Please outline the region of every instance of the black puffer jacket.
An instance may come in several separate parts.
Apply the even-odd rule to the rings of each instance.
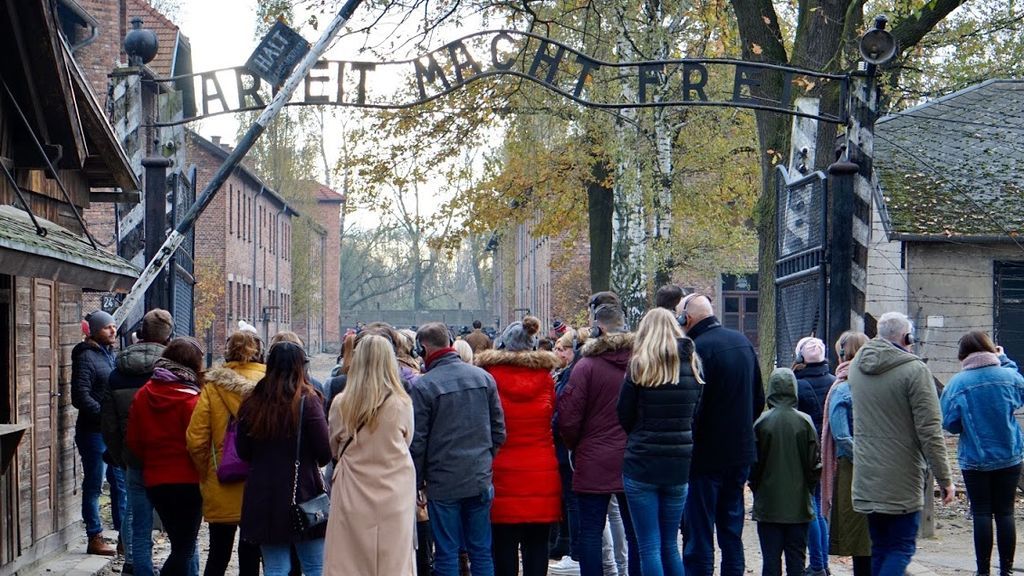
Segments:
[[[104,348],[92,340],[88,339],[76,345],[72,351],[72,379],[71,384],[72,404],[79,412],[76,424],[76,432],[87,433],[101,433],[101,405],[108,392],[108,376],[114,367],[115,353],[111,347]]]
[[[815,429],[820,437],[823,418],[824,406],[828,392],[835,380],[835,376],[830,373],[827,361],[818,363],[808,364],[804,368],[794,373],[798,381],[798,410],[809,415],[815,426]]]
[[[682,338],[677,341],[681,360],[679,383],[648,387],[638,386],[628,374],[620,393],[617,409],[619,421],[628,435],[623,470],[623,476],[641,482],[660,485],[676,485],[688,482],[693,445],[693,420],[701,394],[701,387],[690,366],[694,351],[693,340]]]
[[[129,410],[136,393],[152,376],[156,360],[160,358],[165,348],[162,344],[145,342],[130,346],[119,353],[115,361],[115,367],[108,377],[109,394],[102,404],[102,432],[112,461],[119,466],[130,466],[134,468],[141,468],[141,462],[129,452],[126,441]]]

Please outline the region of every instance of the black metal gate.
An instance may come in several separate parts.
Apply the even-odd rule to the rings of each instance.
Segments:
[[[776,361],[778,366],[791,366],[794,356],[794,348],[800,338],[811,335],[823,337],[827,326],[826,289],[826,257],[828,190],[826,174],[818,171],[793,181],[789,180],[785,167],[776,167],[777,221],[776,302]]]
[[[195,290],[194,245],[195,232],[193,227],[175,252],[169,263],[168,269],[172,271],[173,276],[168,284],[170,294],[168,298],[170,310],[175,322],[175,333],[179,335],[193,335],[195,326],[194,294]],[[196,166],[189,171],[189,178],[183,178],[181,173],[176,172],[171,175],[171,183],[169,195],[170,205],[169,218],[170,229],[173,230],[195,201]]]

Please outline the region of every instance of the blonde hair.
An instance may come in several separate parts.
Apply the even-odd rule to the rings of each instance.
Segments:
[[[378,413],[389,393],[406,402],[411,402],[399,379],[398,366],[391,343],[381,336],[367,334],[351,356],[346,356],[346,364],[350,363],[345,390],[338,399],[342,424],[351,437],[361,426],[367,426],[372,430],[376,428]]]
[[[632,381],[639,386],[648,387],[656,387],[666,384],[678,384],[680,380],[680,359],[677,338],[684,336],[676,319],[667,309],[656,308],[647,312],[641,320],[637,333],[629,366]],[[698,374],[696,366],[693,373]]]
[[[458,353],[462,361],[469,364],[473,364],[474,353],[469,343],[461,339],[460,340],[456,340],[453,346]]]
[[[304,344],[300,337],[295,332],[289,331],[280,331],[271,338],[270,346],[273,346],[281,342],[289,342],[304,348]]]
[[[869,340],[865,333],[857,331],[847,331],[842,333],[837,341],[835,346],[837,355],[841,362],[846,361],[851,361],[862,346]]]
[[[589,337],[589,328],[580,328],[574,329],[570,328],[556,340],[555,344],[563,347],[564,348],[572,349],[575,343],[576,347],[581,346]]]

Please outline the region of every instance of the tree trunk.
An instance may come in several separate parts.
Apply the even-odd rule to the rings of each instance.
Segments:
[[[590,254],[590,281],[592,293],[610,290],[611,282],[613,191],[606,185],[609,175],[609,165],[605,158],[599,157],[594,159],[592,166],[592,182],[587,186],[588,200]]]

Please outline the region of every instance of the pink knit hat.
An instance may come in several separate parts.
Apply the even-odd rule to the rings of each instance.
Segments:
[[[803,355],[805,365],[822,362],[825,360],[826,349],[823,341],[815,337],[805,337],[799,341],[795,349],[794,355],[797,356]]]

